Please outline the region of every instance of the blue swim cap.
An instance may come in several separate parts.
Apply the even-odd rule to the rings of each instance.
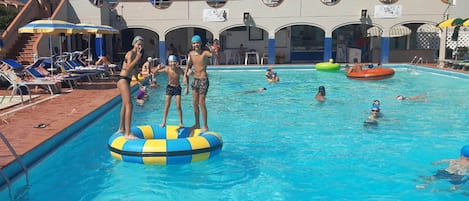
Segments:
[[[177,57],[175,55],[171,55],[168,57],[168,61],[177,61]]]
[[[267,90],[266,86],[265,88],[264,86],[263,90]]]
[[[201,42],[201,39],[199,35],[194,35],[191,40],[193,42]]]
[[[466,145],[462,147],[461,151],[461,155],[467,158],[469,158],[469,145]]]

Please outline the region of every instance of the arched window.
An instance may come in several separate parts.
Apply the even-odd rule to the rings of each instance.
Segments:
[[[215,8],[220,8],[224,6],[226,4],[227,0],[207,0],[207,3],[210,7]]]
[[[102,7],[104,3],[104,0],[89,0],[91,4],[92,4],[97,7]]]
[[[393,4],[397,2],[399,0],[380,0],[381,3],[386,4]]]
[[[150,3],[156,8],[161,9],[165,9],[169,7],[171,5],[172,1],[170,0],[150,0]]]
[[[119,3],[119,0],[107,0],[109,5],[109,8],[114,9],[116,8]]]
[[[332,6],[337,4],[341,1],[339,0],[320,0],[322,3],[328,6]]]
[[[279,5],[284,1],[282,0],[262,0],[264,4],[270,7],[275,7]]]

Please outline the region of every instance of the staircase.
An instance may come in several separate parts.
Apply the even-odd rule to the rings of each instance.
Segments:
[[[33,63],[34,61],[34,55],[33,47],[36,42],[40,39],[40,35],[38,34],[20,34],[20,36],[13,47],[11,49],[6,55],[7,58],[11,58],[14,59],[24,65],[28,65]]]
[[[63,5],[69,0],[61,0],[57,1],[47,0],[29,0],[21,10],[13,21],[9,25],[6,31],[0,36],[4,41],[4,45],[5,57],[8,58],[14,59],[23,64],[24,65],[28,65],[34,63],[34,53],[37,52],[37,45],[42,38],[43,38],[43,34],[19,34],[18,29],[28,23],[34,20],[41,19],[49,18],[54,19],[57,14],[58,5]]]

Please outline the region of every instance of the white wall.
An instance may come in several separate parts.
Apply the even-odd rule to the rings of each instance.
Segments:
[[[170,7],[166,9],[157,9],[152,6],[149,1],[135,2],[120,2],[115,11],[123,17],[124,21],[116,21],[112,17],[104,18],[99,15],[107,13],[84,0],[70,0],[73,10],[79,17],[82,22],[103,23],[101,19],[109,19],[113,26],[120,29],[131,28],[144,28],[157,32],[160,41],[164,41],[167,33],[180,28],[195,27],[206,29],[218,39],[220,34],[227,29],[238,26],[244,26],[243,17],[243,12],[249,12],[258,28],[265,29],[264,41],[249,41],[247,32],[234,32],[226,33],[226,48],[237,48],[241,42],[248,48],[263,52],[267,45],[268,38],[273,38],[280,29],[294,25],[312,25],[323,29],[327,37],[331,37],[332,32],[337,28],[349,24],[360,23],[361,9],[367,9],[372,25],[380,27],[384,30],[383,36],[388,36],[390,28],[398,24],[413,23],[428,23],[435,24],[441,21],[447,5],[438,0],[400,0],[395,5],[402,5],[402,16],[397,18],[383,19],[375,19],[373,15],[376,5],[385,5],[376,0],[343,0],[334,6],[326,6],[318,0],[286,0],[280,5],[276,7],[269,7],[263,4],[262,0],[228,0],[223,9],[228,9],[228,20],[224,22],[203,22],[203,9],[211,9],[205,1],[173,1]],[[181,39],[170,38],[166,44],[174,43],[176,47],[180,45],[184,48],[189,45],[180,41],[189,41],[191,33],[177,34]],[[450,8],[452,13],[459,9],[467,17],[468,13],[463,10],[469,7],[469,1],[463,0],[458,0],[458,6]],[[285,51],[290,51],[285,47]]]

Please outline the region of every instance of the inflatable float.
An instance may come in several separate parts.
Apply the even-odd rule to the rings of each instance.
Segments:
[[[348,78],[352,79],[363,80],[378,80],[390,78],[394,76],[395,72],[393,69],[389,68],[385,68],[379,67],[381,68],[375,68],[365,69],[357,72],[355,71],[350,72],[346,74]]]
[[[211,131],[207,131],[200,133],[200,129],[194,129],[193,131],[187,127],[180,128],[177,126],[172,126],[168,125],[164,127],[148,125],[132,127],[131,132],[141,139],[133,139],[129,140],[125,138],[123,132],[117,132],[112,135],[107,143],[112,157],[127,162],[146,164],[182,164],[206,160],[218,154],[221,150],[223,142],[220,134]]]
[[[134,74],[134,76],[132,76],[132,81],[144,81],[145,79],[145,78],[142,73],[138,73],[137,78]]]
[[[317,63],[315,66],[315,67],[317,70],[328,71],[332,71],[339,70],[340,68],[340,64],[338,63],[333,63],[333,60],[331,59],[330,58],[329,62],[325,62]]]

